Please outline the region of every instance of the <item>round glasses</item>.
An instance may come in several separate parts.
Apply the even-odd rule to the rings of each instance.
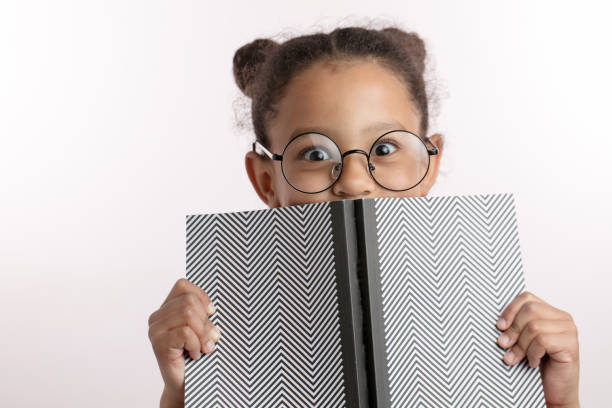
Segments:
[[[259,142],[253,142],[253,152],[258,145],[269,158],[280,161],[283,175],[287,182],[295,189],[303,193],[314,194],[327,190],[335,184],[342,174],[344,157],[353,153],[363,154],[367,160],[368,171],[377,184],[390,191],[404,191],[416,187],[425,177],[430,165],[430,155],[438,155],[438,149],[430,139],[426,139],[434,148],[428,149],[423,139],[407,130],[392,130],[382,135],[375,140],[368,153],[358,149],[350,150],[342,153],[336,143],[326,135],[316,132],[309,132],[298,134],[289,141],[280,155],[271,152]]]

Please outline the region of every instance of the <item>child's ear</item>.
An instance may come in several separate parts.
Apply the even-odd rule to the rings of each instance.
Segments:
[[[444,141],[443,137],[440,133],[436,133],[428,138],[438,147],[438,155],[430,155],[430,164],[429,169],[425,178],[421,183],[422,187],[421,188],[422,196],[426,196],[435,183],[437,179],[439,167],[442,156],[444,149]],[[431,144],[426,142],[427,147],[430,149],[432,148]]]
[[[274,188],[274,177],[272,165],[273,165],[272,161],[263,158],[254,152],[250,151],[245,154],[245,167],[250,180],[255,190],[262,201],[271,208],[281,207]]]

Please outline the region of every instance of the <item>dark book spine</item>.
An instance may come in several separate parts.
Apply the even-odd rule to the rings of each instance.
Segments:
[[[340,312],[343,360],[347,408],[366,408],[370,406],[368,398],[368,374],[366,354],[366,345],[364,344],[362,298],[358,274],[359,255],[357,237],[357,226],[355,215],[354,200],[343,200],[331,202],[332,231],[333,230],[337,285],[339,294],[339,308]]]
[[[357,235],[357,251],[358,255],[357,276],[361,292],[363,316],[363,326],[368,384],[369,407],[386,408],[390,406],[389,382],[387,375],[384,336],[382,301],[382,291],[380,279],[379,261],[375,207],[375,201],[371,199],[359,199],[354,201],[355,224]]]

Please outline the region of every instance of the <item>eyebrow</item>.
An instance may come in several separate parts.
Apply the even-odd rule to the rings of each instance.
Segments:
[[[404,126],[398,121],[392,120],[394,121],[384,121],[374,122],[362,128],[361,131],[362,134],[367,133],[378,131],[387,130],[406,130]],[[312,132],[317,132],[322,133],[329,136],[335,132],[331,129],[323,126],[310,126],[308,127],[301,127],[297,128],[290,134],[289,139],[291,139],[297,135],[301,133]]]

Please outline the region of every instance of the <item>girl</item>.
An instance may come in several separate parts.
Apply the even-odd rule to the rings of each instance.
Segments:
[[[428,101],[423,77],[426,53],[424,43],[418,35],[393,27],[378,30],[360,27],[348,27],[294,38],[281,44],[269,39],[258,39],[238,49],[234,56],[233,72],[237,85],[252,101],[252,117],[256,138],[253,148],[245,157],[246,171],[257,194],[270,208],[325,201],[379,197],[410,197],[427,195],[436,180],[445,140],[438,132],[428,137]],[[504,357],[505,364],[514,365],[526,358],[531,367],[540,366],[547,407],[578,407],[579,352],[577,330],[571,315],[550,305],[532,293],[524,292],[509,304],[498,319],[497,327],[503,331],[498,340],[499,345],[508,349]],[[161,407],[182,407],[184,403],[184,348],[194,360],[212,352],[221,334],[208,318],[215,310],[206,292],[182,277],[177,281],[160,308],[149,316],[149,335],[165,385],[161,399]],[[400,164],[405,172],[391,171],[380,165],[384,156],[402,153]],[[429,166],[423,165],[428,149],[431,155]],[[311,172],[304,169],[307,165],[326,171]],[[410,144],[410,151],[399,150],[403,144]],[[315,144],[326,148],[302,148]],[[398,144],[389,134],[402,138]]]

